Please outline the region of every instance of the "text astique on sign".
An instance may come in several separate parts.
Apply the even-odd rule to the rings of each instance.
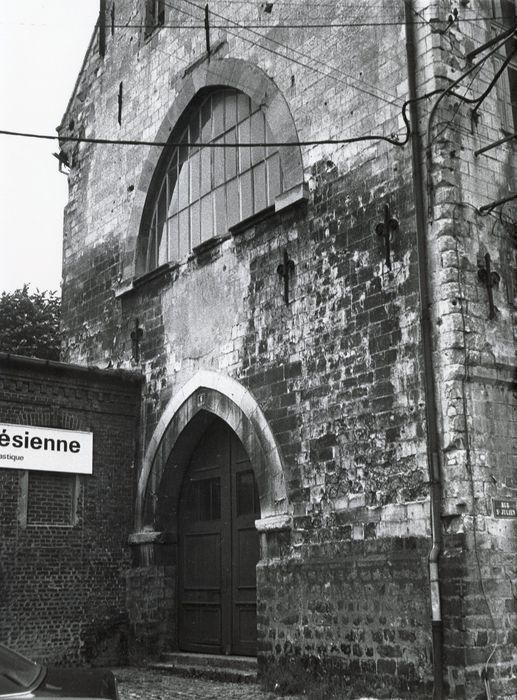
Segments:
[[[93,437],[92,433],[41,427],[0,423],[0,468],[8,468],[92,474]]]

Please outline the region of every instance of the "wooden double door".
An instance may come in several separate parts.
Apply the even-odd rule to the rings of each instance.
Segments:
[[[222,654],[256,655],[256,567],[259,557],[259,539],[254,522],[260,515],[258,494],[252,467],[241,443],[233,431],[220,419],[216,418],[200,439],[192,455],[182,488],[179,513],[179,645],[182,650]]]

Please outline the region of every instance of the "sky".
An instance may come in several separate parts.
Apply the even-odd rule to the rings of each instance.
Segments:
[[[97,19],[99,0],[28,0],[12,2],[0,0],[0,129],[54,135],[68,103]],[[57,141],[43,141],[0,135],[0,291],[12,291],[28,282],[31,290],[60,290],[63,210],[67,200],[67,177],[58,171],[58,161],[51,155],[58,150]]]

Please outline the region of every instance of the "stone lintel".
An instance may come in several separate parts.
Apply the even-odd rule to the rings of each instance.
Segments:
[[[129,545],[135,546],[136,545],[159,544],[174,544],[177,540],[175,533],[166,531],[146,531],[136,532],[129,535],[128,541]]]
[[[256,520],[255,521],[255,527],[260,532],[269,532],[289,530],[292,529],[292,518],[288,515],[276,515]]]

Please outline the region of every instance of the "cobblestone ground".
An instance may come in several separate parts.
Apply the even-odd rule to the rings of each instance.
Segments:
[[[262,691],[258,685],[238,684],[199,679],[184,678],[174,675],[151,670],[130,668],[113,669],[119,683],[120,700],[279,700],[278,696],[271,693]],[[298,696],[283,697],[283,700],[303,700]]]

